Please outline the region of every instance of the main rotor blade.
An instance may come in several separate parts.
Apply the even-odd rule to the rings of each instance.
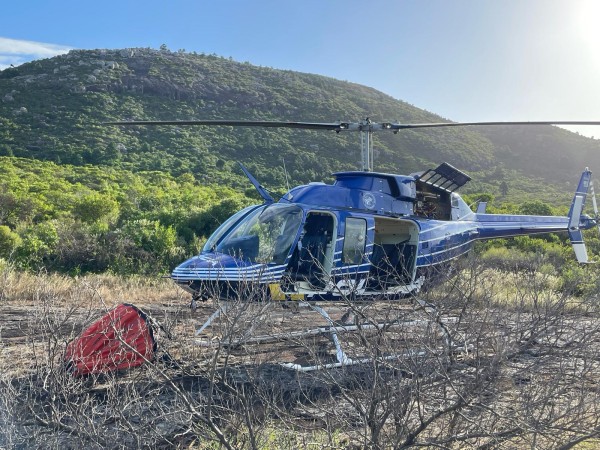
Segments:
[[[436,123],[405,124],[395,123],[390,123],[388,127],[384,127],[384,129],[398,130],[402,129],[421,128],[455,127],[466,126],[491,126],[514,125],[600,125],[600,121],[491,121],[487,122],[458,122]]]
[[[199,125],[200,126],[226,126],[249,127],[293,128],[323,130],[331,130],[338,131],[348,128],[348,123],[327,123],[305,122],[269,121],[233,120],[175,120],[173,121],[125,121],[105,122],[104,125],[123,125],[127,126],[136,125],[166,125],[189,126]]]
[[[140,126],[145,125],[208,126],[260,127],[277,128],[288,128],[322,130],[330,130],[338,132],[345,131],[388,131],[397,132],[404,129],[431,128],[472,126],[498,126],[521,125],[600,125],[600,121],[499,121],[477,122],[453,122],[408,124],[385,122],[379,123],[368,120],[358,122],[341,122],[331,123],[309,122],[269,121],[237,120],[182,120],[160,121],[122,121],[104,122],[105,125]]]

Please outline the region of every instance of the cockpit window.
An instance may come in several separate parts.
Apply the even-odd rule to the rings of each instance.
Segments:
[[[216,231],[210,236],[203,247],[202,252],[211,252],[215,251],[215,248],[223,236],[229,232],[234,225],[243,217],[253,210],[259,208],[264,209],[266,205],[261,206],[259,205],[252,205],[241,210],[230,217],[218,227]]]
[[[302,221],[302,209],[294,205],[273,204],[253,211],[236,224],[227,235],[216,247],[216,251],[252,262],[265,263],[283,264],[290,250]]]

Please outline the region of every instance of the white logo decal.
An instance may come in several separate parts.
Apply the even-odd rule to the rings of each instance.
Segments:
[[[363,203],[366,209],[372,209],[375,207],[376,201],[376,200],[373,194],[369,193],[365,193],[364,195],[363,193]]]

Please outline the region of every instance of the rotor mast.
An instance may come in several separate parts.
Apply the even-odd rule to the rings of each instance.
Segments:
[[[387,130],[397,133],[397,129],[394,129],[393,124],[389,123],[382,123],[372,122],[368,117],[357,123],[340,123],[339,129],[335,131],[359,131],[361,136],[361,170],[367,172],[373,171],[373,162],[374,158],[373,149],[373,132]]]
[[[373,131],[372,127],[372,123],[368,117],[364,121],[360,122],[359,126],[361,138],[361,152],[362,166],[361,170],[368,172],[373,171],[373,137],[372,135]]]

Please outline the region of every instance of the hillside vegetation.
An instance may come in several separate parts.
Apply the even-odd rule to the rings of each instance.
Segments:
[[[283,157],[294,183],[326,178],[334,171],[355,168],[358,163],[358,136],[298,130],[278,130],[168,127],[128,129],[102,126],[103,121],[135,119],[250,119],[312,121],[359,120],[365,117],[383,121],[418,122],[441,121],[445,119],[367,87],[321,76],[254,66],[214,56],[167,51],[143,49],[76,51],[47,60],[36,61],[0,72],[2,136],[1,151],[5,154],[79,165],[86,164],[119,166],[132,170],[161,170],[177,175],[188,172],[199,178],[206,176],[220,180],[232,161],[242,160],[268,183],[282,185],[285,176],[279,168]],[[480,130],[472,128],[404,131],[398,135],[377,135],[376,170],[409,174],[445,160],[467,171],[502,169],[519,171],[521,175],[542,177],[551,182],[571,181],[586,166],[600,166],[600,143],[554,127],[498,127]]]
[[[201,237],[208,234],[234,211],[247,204],[251,200],[227,187],[217,186],[202,186],[191,176],[184,174],[177,178],[162,172],[131,172],[112,168],[88,166],[77,167],[17,158],[0,157],[0,256],[24,269],[68,271],[72,273],[112,271],[118,273],[155,273],[167,270],[186,256],[199,250]]]

